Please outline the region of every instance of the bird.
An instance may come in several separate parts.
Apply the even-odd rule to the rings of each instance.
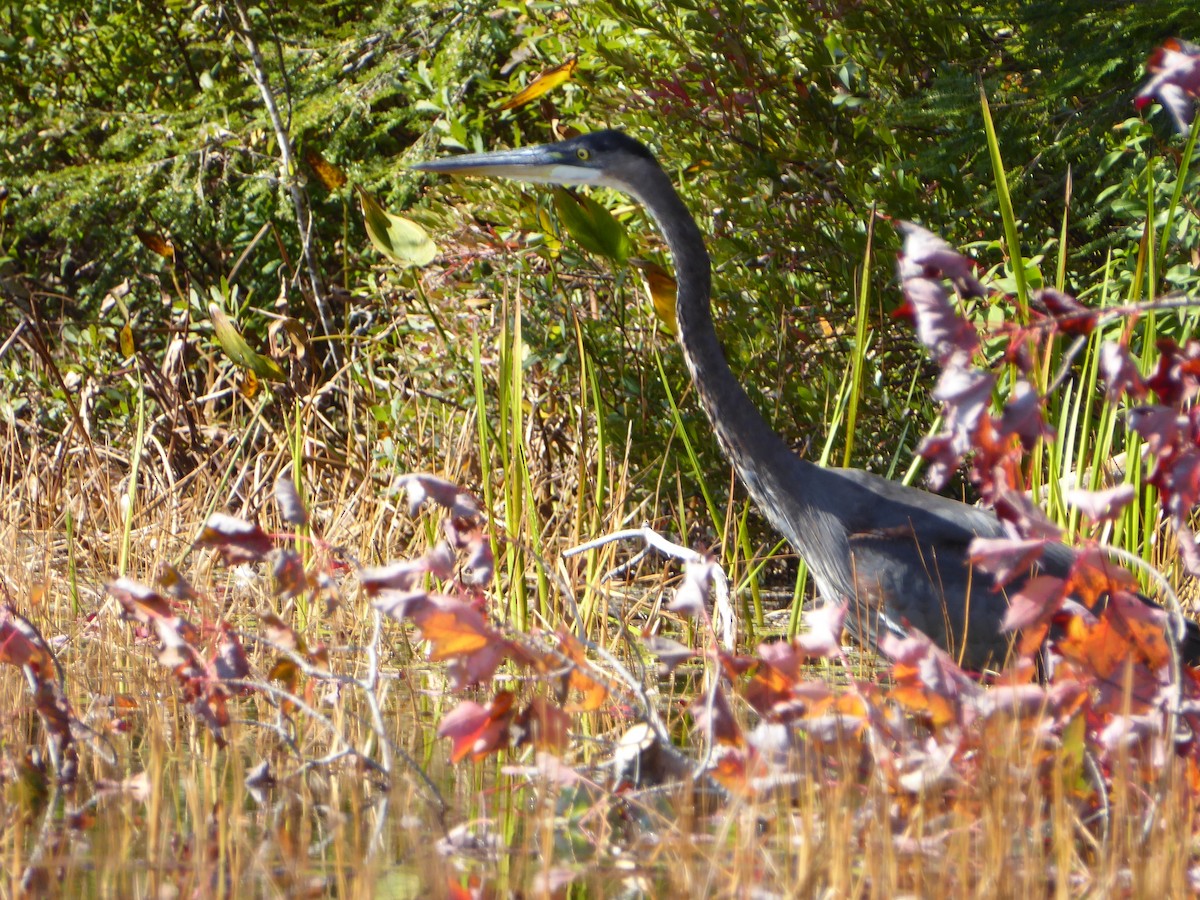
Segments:
[[[711,310],[712,268],[703,234],[664,169],[645,145],[619,130],[599,130],[551,144],[445,157],[419,163],[412,168],[429,173],[497,177],[537,184],[605,186],[633,197],[646,209],[664,237],[675,268],[677,286],[676,336],[698,397],[720,447],[758,509],[807,564],[819,596],[827,603],[850,602],[844,626],[856,643],[877,649],[884,634],[903,638],[916,628],[966,668],[980,672],[1001,667],[1013,651],[1014,635],[1002,629],[1010,594],[1035,573],[1066,576],[1076,555],[1069,546],[1051,543],[1032,569],[1002,587],[993,576],[971,565],[970,546],[973,539],[1009,536],[994,512],[855,468],[821,467],[797,455],[766,421],[730,368],[717,334]],[[1182,655],[1192,663],[1200,658],[1200,630],[1190,620]]]

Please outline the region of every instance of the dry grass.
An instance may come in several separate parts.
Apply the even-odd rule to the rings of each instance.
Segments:
[[[452,765],[436,723],[460,699],[447,694],[442,668],[423,661],[408,629],[385,625],[375,692],[396,757],[391,780],[351,758],[327,759],[340,740],[373,761],[384,758],[365,691],[315,678],[301,679],[297,692],[324,720],[297,709],[287,714],[263,691],[232,700],[224,750],[180,697],[179,687],[154,657],[154,642],[123,620],[102,586],[120,572],[150,583],[161,563],[175,563],[205,595],[187,613],[199,625],[224,619],[248,636],[259,633],[256,611],[272,607],[311,644],[328,645],[333,671],[363,679],[373,638],[372,608],[338,558],[370,564],[419,554],[438,535],[435,515],[412,519],[389,486],[399,472],[433,470],[492,495],[491,518],[510,530],[499,542],[492,610],[508,620],[519,588],[535,599],[545,573],[548,602],[531,599],[532,618],[554,628],[569,618],[563,584],[582,610],[588,638],[614,655],[593,664],[616,680],[615,665],[640,673],[644,661],[623,633],[650,623],[694,644],[704,639],[660,609],[671,583],[658,562],[644,562],[625,585],[600,582],[621,551],[610,548],[563,563],[558,551],[583,539],[640,521],[659,501],[631,487],[626,438],[605,443],[591,437],[597,404],[584,377],[573,409],[535,369],[524,374],[524,428],[506,438],[524,449],[521,472],[504,467],[503,436],[481,441],[476,416],[463,382],[476,364],[489,392],[506,377],[503,323],[516,304],[449,307],[442,332],[421,314],[397,309],[389,329],[396,342],[348,342],[349,364],[317,390],[246,398],[236,392],[228,367],[200,344],[189,370],[209,373],[199,397],[179,392],[183,368],[144,383],[150,399],[132,514],[126,522],[134,435],[71,431],[58,440],[7,424],[0,487],[9,500],[0,530],[0,567],[6,599],[40,630],[57,654],[67,698],[78,720],[79,777],[59,789],[46,757],[46,736],[20,668],[0,666],[0,861],[3,895],[58,893],[69,896],[422,896],[478,889],[480,895],[563,896],[566,882],[585,895],[846,896],[1183,895],[1197,886],[1196,807],[1188,767],[1171,765],[1151,778],[1136,758],[1110,772],[1111,789],[1100,789],[1071,742],[1040,746],[1024,719],[1000,717],[976,734],[954,768],[902,790],[870,731],[796,745],[775,783],[725,795],[704,780],[615,791],[607,759],[637,713],[637,697],[617,690],[601,711],[575,715],[565,760],[584,780],[568,787],[536,772],[527,750]],[[310,567],[335,573],[342,589],[336,605],[305,596],[281,605],[264,571],[227,568],[191,544],[214,509],[258,520],[269,531],[286,531],[270,500],[276,476],[291,471],[302,488],[321,544],[298,543]],[[699,667],[650,683],[650,698],[678,743],[695,759],[706,753],[685,709],[706,677]],[[246,638],[256,677],[265,678],[279,653]],[[277,782],[256,798],[246,786],[247,774],[265,760]],[[442,336],[478,332],[485,349],[476,362]],[[521,672],[503,670],[501,684],[523,692],[537,689]],[[110,383],[136,397],[138,377],[128,372]],[[811,675],[844,684],[847,674],[832,665]],[[600,477],[607,482],[602,505],[593,492]],[[536,544],[550,571],[544,572],[529,549]],[[867,662],[854,676],[874,677]],[[738,706],[744,728],[754,718]]]

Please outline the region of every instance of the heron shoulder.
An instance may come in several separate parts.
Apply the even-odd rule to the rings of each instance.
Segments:
[[[968,542],[975,537],[999,537],[1005,534],[1003,527],[992,511],[972,506],[960,501],[896,482],[873,473],[855,469],[830,469],[847,482],[855,484],[867,493],[870,507],[864,509],[864,513],[876,527],[896,527],[911,526],[923,540]]]

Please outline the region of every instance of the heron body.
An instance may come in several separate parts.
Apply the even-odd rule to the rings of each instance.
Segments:
[[[971,566],[968,549],[973,538],[1006,535],[994,513],[856,469],[823,468],[798,457],[771,428],[731,371],[716,334],[710,309],[711,267],[703,236],[670,180],[647,148],[622,132],[608,130],[538,147],[452,157],[420,164],[414,168],[432,172],[508,177],[525,182],[606,186],[634,196],[650,213],[668,243],[677,279],[677,336],[701,403],[722,448],[758,508],[806,562],[825,602],[853,601],[845,626],[861,644],[875,645],[882,635],[917,628],[972,670],[1002,664],[1014,636],[1001,630],[1009,599],[993,577]],[[1074,555],[1067,546],[1050,545],[1034,571],[1061,576],[1067,573]],[[1019,589],[1023,578],[1009,582],[1007,590]]]

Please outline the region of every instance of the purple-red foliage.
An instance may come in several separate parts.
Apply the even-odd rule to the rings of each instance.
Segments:
[[[1166,107],[1180,133],[1187,134],[1194,115],[1195,100],[1200,94],[1200,46],[1176,39],[1170,39],[1151,53],[1146,65],[1151,77],[1139,91],[1134,100],[1135,108],[1140,110],[1155,100]]]

